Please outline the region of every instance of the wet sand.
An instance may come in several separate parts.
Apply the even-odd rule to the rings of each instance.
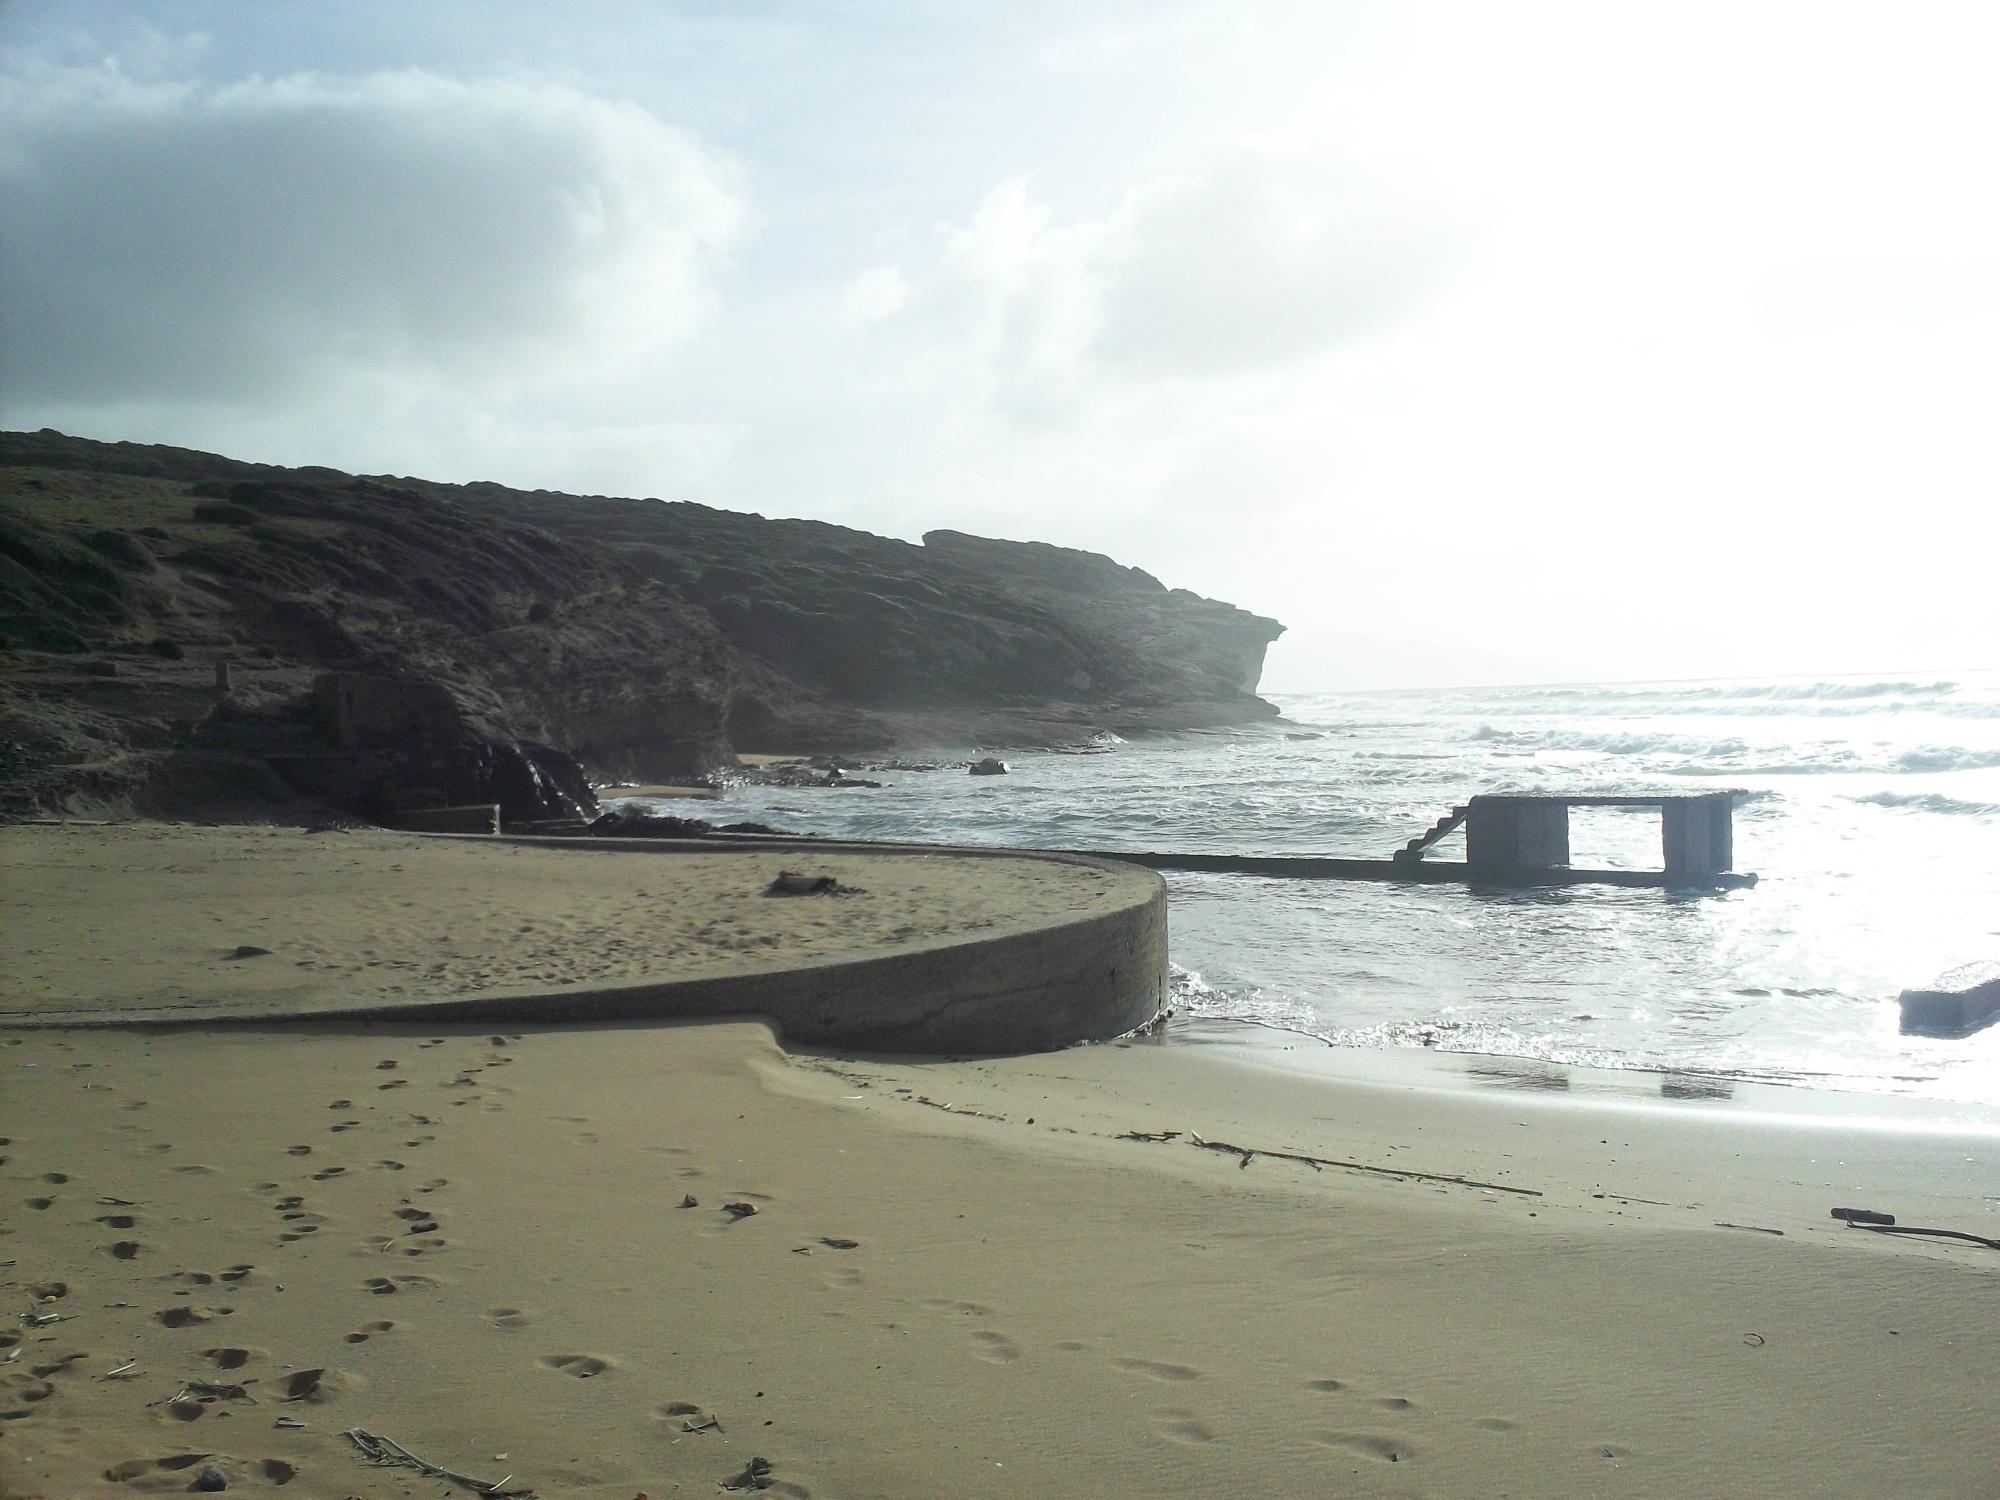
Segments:
[[[1856,1103],[1879,1120],[1689,1103],[1647,1109],[1423,1086],[1406,1075],[1323,1077],[1264,1070],[1185,1047],[1125,1043],[1009,1060],[882,1060],[787,1053],[759,1023],[492,1030],[398,1026],[0,1032],[0,1287],[15,1312],[0,1358],[0,1493],[32,1497],[184,1490],[211,1463],[240,1491],[329,1497],[464,1493],[412,1469],[373,1467],[341,1433],[364,1428],[456,1472],[549,1496],[712,1495],[732,1483],[792,1496],[1990,1494],[2000,1491],[2000,1344],[1992,1336],[2000,1251],[1847,1231],[1826,1216],[1835,1203],[1887,1208],[1909,1221],[2000,1234],[2000,1135],[1990,1118]]]

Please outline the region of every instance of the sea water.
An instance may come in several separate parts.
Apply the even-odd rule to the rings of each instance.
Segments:
[[[1735,788],[1735,868],[1760,875],[1755,887],[1703,894],[1602,886],[1503,890],[1168,872],[1176,1012],[1167,1035],[1183,1042],[1433,1050],[2000,1103],[2000,1026],[1956,1041],[1900,1035],[1897,995],[1967,961],[2000,959],[2000,672],[1949,672],[1814,680],[1717,681],[1274,695],[1282,720],[1227,730],[1099,743],[1096,753],[1009,753],[1006,777],[880,770],[878,791],[735,787],[703,813],[831,836],[1053,847],[1383,857],[1479,792],[1634,793]],[[1658,869],[1658,811],[1578,808],[1570,814],[1573,864]],[[1462,830],[1435,847],[1434,858],[1463,859]]]

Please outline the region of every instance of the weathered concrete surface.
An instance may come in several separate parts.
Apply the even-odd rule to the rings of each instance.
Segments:
[[[1166,890],[1160,881],[1148,898],[1116,911],[1072,923],[1040,925],[1000,936],[705,978],[554,993],[361,1008],[343,1013],[351,1017],[390,1020],[557,1022],[757,1015],[770,1018],[788,1040],[892,1052],[932,1054],[994,1054],[1052,1050],[1082,1041],[1110,1039],[1146,1023],[1164,1009],[1168,992]]]
[[[734,942],[719,956],[668,945],[645,961],[558,981],[559,959],[507,956],[516,911],[490,860],[533,858],[536,868],[518,893],[520,918],[534,916],[534,892],[552,881],[566,890],[594,887],[625,909],[614,921],[646,921],[629,897],[672,888],[677,876],[645,869],[689,857],[673,909],[680,926],[743,920],[744,906],[724,907],[729,892],[760,891],[780,862],[757,842],[472,836],[404,833],[402,861],[425,850],[452,851],[451,866],[428,877],[434,890],[489,884],[484,895],[446,896],[414,920],[401,914],[403,892],[372,891],[373,907],[344,921],[392,967],[406,969],[434,956],[455,911],[474,923],[505,916],[490,958],[454,982],[406,997],[325,979],[294,982],[282,960],[315,953],[313,932],[294,927],[291,945],[277,959],[258,946],[260,969],[200,958],[197,975],[154,973],[147,924],[121,923],[137,935],[111,962],[100,986],[94,969],[32,969],[34,963],[64,964],[93,939],[79,930],[69,947],[47,936],[72,929],[56,909],[33,914],[35,941],[16,953],[14,994],[0,1025],[35,1028],[122,1025],[312,1024],[341,1020],[572,1021],[764,1016],[794,1040],[894,1051],[967,1054],[1045,1050],[1120,1035],[1156,1017],[1168,997],[1165,886],[1156,874],[1102,861],[999,851],[895,853],[830,845],[784,846],[785,859],[814,860],[880,903],[906,890],[913,905],[877,907],[871,924],[818,926],[760,950]],[[238,875],[223,897],[258,937],[304,894],[344,914],[359,897],[338,870],[313,893],[299,892],[240,835],[212,861]],[[70,897],[104,913],[116,910],[88,884],[103,870],[132,875],[131,853],[93,854],[62,868],[85,881]],[[176,844],[152,856],[180,867],[190,857]],[[245,981],[201,987],[209,971]],[[154,903],[176,920],[182,902],[163,898]],[[156,895],[164,889],[155,870],[142,875]],[[176,835],[146,833],[145,848]],[[302,868],[325,868],[315,855]]]
[[[1960,1038],[2000,1021],[2000,963],[1973,964],[1940,977],[1934,988],[1905,990],[1899,995],[1900,1030],[1906,1034]]]

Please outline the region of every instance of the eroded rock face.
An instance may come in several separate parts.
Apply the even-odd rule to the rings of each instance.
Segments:
[[[46,432],[0,434],[0,642],[16,692],[0,709],[0,744],[14,747],[0,780],[0,812],[58,805],[87,769],[97,806],[131,804],[143,757],[188,748],[271,759],[281,775],[303,763],[316,679],[328,672],[407,684],[457,727],[429,744],[430,774],[536,817],[590,809],[578,763],[600,777],[676,781],[715,767],[736,748],[793,753],[947,743],[973,728],[985,743],[1056,743],[1105,729],[1184,728],[1271,715],[1253,690],[1277,622],[1178,590],[1097,554],[934,531],[918,546],[812,521],[774,521],[692,505],[275,468],[162,446],[98,443]],[[234,661],[231,721],[216,719],[216,660]]]

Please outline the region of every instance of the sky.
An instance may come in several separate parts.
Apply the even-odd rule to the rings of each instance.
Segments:
[[[1285,622],[1263,680],[1269,690],[1933,670],[2000,665],[2000,89],[2000,8],[1985,4],[1340,3],[1336,0],[728,2],[8,0],[0,20],[0,426],[191,446],[258,461],[682,500],[916,538],[934,527],[1083,547]]]

